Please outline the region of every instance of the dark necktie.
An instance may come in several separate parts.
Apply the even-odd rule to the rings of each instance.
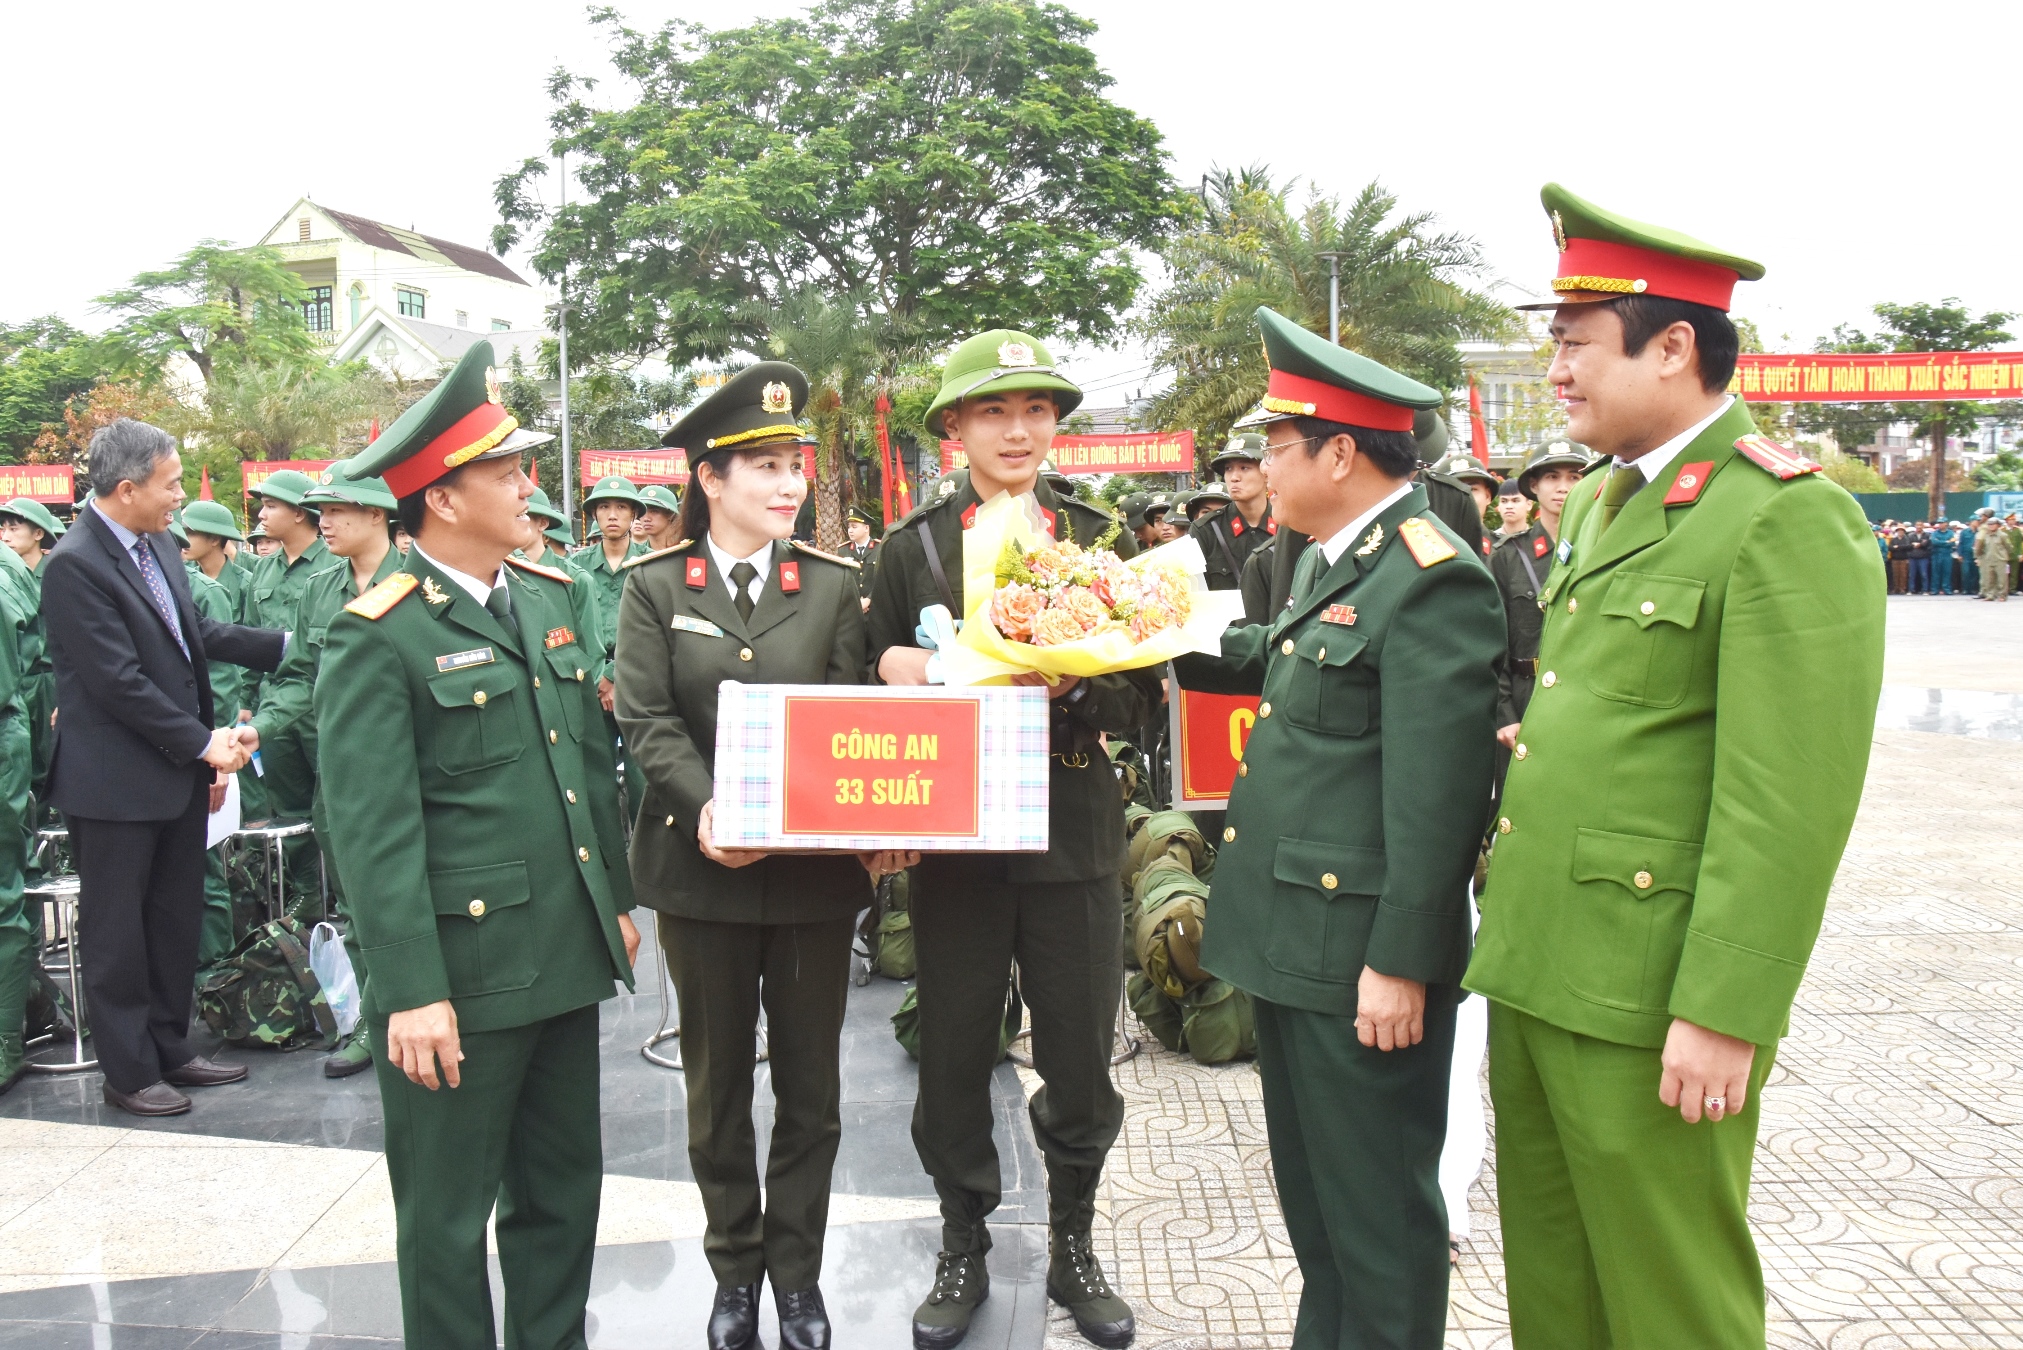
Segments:
[[[190,653],[169,591],[150,543],[144,536],[137,540],[131,551],[155,606],[167,625],[186,659],[190,659]]]
[[[1633,464],[1621,464],[1612,469],[1607,481],[1602,501],[1602,530],[1606,530],[1619,513],[1621,509],[1647,482],[1642,470]]]
[[[756,602],[750,592],[750,585],[758,576],[755,566],[746,561],[740,561],[734,565],[729,574],[734,588],[734,603],[742,619],[749,622]]]
[[[513,610],[509,590],[503,584],[493,587],[486,600],[486,609],[511,631],[513,627]]]

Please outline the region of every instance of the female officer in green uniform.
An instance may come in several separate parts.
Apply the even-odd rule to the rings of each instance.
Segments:
[[[807,490],[795,416],[807,397],[807,379],[791,365],[764,361],[740,373],[671,429],[668,443],[686,446],[695,472],[683,506],[681,544],[632,560],[620,603],[616,711],[643,806],[630,853],[638,901],[656,910],[659,939],[680,1001],[690,1161],[709,1221],[703,1247],[719,1285],[707,1332],[711,1350],[740,1350],[756,1341],[759,1282],[771,1278],[787,1350],[827,1350],[830,1330],[818,1284],[833,1165],[840,1137],[839,1044],[854,918],[871,898],[865,868],[848,856],[779,856],[718,849],[711,840],[718,683],[858,684],[864,680],[865,631],[853,564],[787,541]],[[752,1112],[755,1033],[761,1005],[767,1013],[775,1113],[763,1211]]]

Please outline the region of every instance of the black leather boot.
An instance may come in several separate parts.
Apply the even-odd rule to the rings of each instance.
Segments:
[[[757,1344],[759,1282],[744,1286],[719,1288],[713,1306],[707,1329],[708,1350],[748,1350]]]
[[[818,1285],[796,1292],[782,1292],[776,1285],[775,1292],[780,1334],[781,1350],[830,1350],[831,1340],[830,1324]]]

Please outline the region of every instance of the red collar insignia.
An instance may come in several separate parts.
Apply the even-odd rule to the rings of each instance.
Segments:
[[[1533,542],[1533,552],[1535,557],[1544,557],[1551,549],[1551,541],[1545,535],[1539,535]]]
[[[780,590],[784,593],[790,594],[797,593],[800,588],[800,580],[798,570],[798,562],[794,560],[784,560],[779,565]]]
[[[973,503],[961,513],[960,519],[963,529],[967,530],[973,526],[974,519],[979,503]]]
[[[1277,529],[1276,521],[1272,519],[1267,519],[1265,526],[1267,533],[1275,536]]]
[[[1231,523],[1231,533],[1232,537],[1239,537],[1244,532],[1245,526],[1239,513]]]
[[[1663,501],[1666,506],[1694,503],[1706,484],[1713,466],[1712,461],[1686,464],[1680,469]]]
[[[707,584],[707,560],[699,554],[687,558],[685,579],[687,587],[694,590],[703,590]]]
[[[1040,507],[1040,513],[1044,519],[1049,537],[1058,538],[1056,512],[1044,507]],[[974,518],[980,503],[971,505],[963,511],[960,518],[963,529],[973,528]]]

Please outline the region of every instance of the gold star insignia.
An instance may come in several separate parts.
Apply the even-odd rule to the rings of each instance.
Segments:
[[[1355,555],[1360,557],[1372,555],[1379,549],[1383,540],[1383,533],[1381,525],[1373,525],[1370,533],[1355,551]]]
[[[424,578],[422,587],[424,598],[429,604],[438,606],[449,603],[451,597],[440,588],[433,578]]]

